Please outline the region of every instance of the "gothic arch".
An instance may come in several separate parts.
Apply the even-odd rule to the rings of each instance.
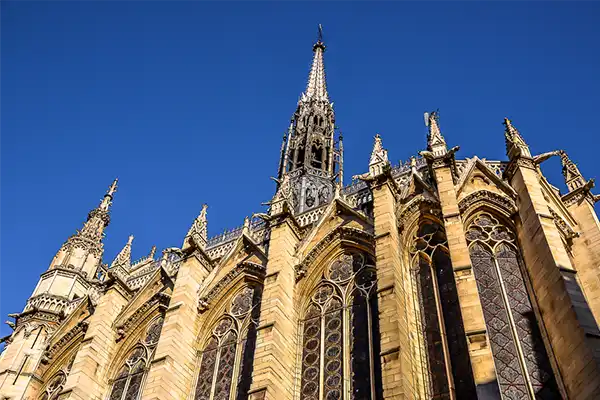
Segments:
[[[121,346],[109,370],[111,378],[109,381],[110,387],[108,395],[108,400],[137,400],[141,393],[146,375],[149,369],[161,332],[165,317],[161,314],[152,317],[148,323],[142,324]]]
[[[196,400],[247,400],[251,382],[254,352],[256,343],[256,325],[258,324],[262,291],[262,283],[254,281],[243,280],[235,290],[231,290],[226,306],[212,311],[210,318],[206,318],[207,323],[202,325],[209,327],[199,336],[197,376],[192,397]],[[224,299],[217,304],[225,303]]]
[[[326,254],[325,261],[320,262],[303,283],[304,287],[297,295],[300,314],[299,334],[301,347],[298,352],[300,357],[299,370],[300,400],[333,399],[374,399],[379,397],[376,389],[379,378],[378,318],[376,292],[376,270],[372,255],[359,246],[347,245],[331,249]]]
[[[531,294],[526,271],[524,269],[514,228],[507,217],[484,209],[480,209],[467,220],[466,237],[468,243],[472,266],[482,306],[486,326],[495,366],[499,390],[502,395],[511,399],[531,398],[556,399],[561,398],[557,384],[543,340],[534,306],[535,297]]]
[[[414,319],[416,334],[414,353],[415,375],[425,398],[444,399],[450,398],[453,387],[456,398],[475,398],[475,384],[472,370],[453,269],[448,248],[446,234],[441,221],[433,215],[425,214],[415,218],[404,238],[405,244],[405,260],[409,266],[413,301],[411,313]]]
[[[61,354],[52,364],[48,366],[42,374],[41,378],[44,383],[40,390],[37,398],[41,400],[53,400],[58,399],[73,365],[76,356],[80,346],[77,344]]]

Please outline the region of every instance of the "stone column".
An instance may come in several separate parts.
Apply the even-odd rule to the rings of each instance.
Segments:
[[[476,283],[472,268],[467,242],[465,237],[463,221],[459,211],[457,197],[451,169],[447,163],[433,163],[433,170],[442,210],[442,215],[447,238],[457,291],[461,314],[469,348],[469,354],[478,396],[482,398],[499,398],[496,380],[496,375],[492,353],[488,343],[484,317]]]
[[[559,372],[568,396],[574,399],[593,399],[600,398],[600,370],[598,364],[599,351],[598,336],[590,335],[586,327],[593,318],[575,278],[575,271],[561,240],[560,235],[542,193],[538,172],[531,157],[525,156],[511,157],[511,162],[506,173],[512,186],[518,194],[517,204],[521,224],[518,234],[525,262],[551,349],[555,356]]]
[[[186,399],[192,392],[196,382],[198,356],[197,339],[201,327],[198,320],[198,297],[197,292],[201,283],[208,274],[208,259],[201,250],[197,250],[181,263],[178,272],[169,306],[166,312],[159,342],[146,379],[141,398],[145,400],[155,399],[166,400],[175,400]]]
[[[89,325],[74,362],[61,395],[61,399],[78,400],[97,400],[104,399],[109,389],[108,380],[112,377],[108,377],[108,368],[113,360],[114,352],[117,346],[116,340],[117,336],[112,325],[119,313],[128,302],[130,294],[127,288],[117,280],[113,280],[106,290],[105,294],[99,298],[94,314],[89,318]]]
[[[374,182],[371,186],[373,194],[375,237],[375,249],[378,286],[378,296],[380,339],[380,358],[382,371],[383,395],[384,399],[409,399],[417,397],[417,389],[414,382],[413,372],[412,343],[410,339],[409,324],[407,316],[407,308],[410,304],[407,298],[407,294],[410,290],[410,278],[408,268],[403,267],[401,260],[399,235],[395,207],[394,189],[389,178],[383,178],[378,182]]]
[[[298,315],[293,303],[295,286],[295,247],[299,241],[298,226],[293,218],[285,212],[272,220],[269,247],[269,259],[267,264],[266,275],[262,297],[259,325],[257,329],[257,339],[254,359],[253,376],[249,400],[279,400],[292,399],[294,395],[295,373],[297,365],[296,357],[298,328]]]

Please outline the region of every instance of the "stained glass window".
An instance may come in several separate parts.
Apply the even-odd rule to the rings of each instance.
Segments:
[[[61,392],[66,381],[66,376],[65,372],[61,371],[52,377],[49,381],[49,383],[44,390],[39,400],[54,400],[58,399],[60,392]]]
[[[228,311],[218,322],[204,348],[201,352],[200,368],[194,396],[194,400],[244,400],[248,398],[248,392],[250,388],[252,371],[252,363],[254,352],[259,307],[255,307],[260,301],[260,288],[252,286],[246,286],[233,299]],[[232,384],[237,375],[237,384]]]
[[[525,282],[520,258],[514,233],[497,219],[486,213],[480,213],[469,226],[466,236],[470,244],[470,256],[482,304],[483,311],[496,369],[497,380],[503,397],[509,399],[561,399],[560,394],[541,335],[538,324]]]
[[[143,381],[160,335],[164,319],[161,316],[150,323],[143,340],[136,345],[114,379],[111,391],[109,396],[109,400],[136,400],[140,397]]]
[[[301,400],[337,400],[348,399],[365,400],[374,398],[374,384],[375,368],[373,361],[373,304],[370,300],[374,291],[376,276],[374,267],[363,253],[347,253],[340,256],[332,263],[315,291],[305,312],[302,324],[303,349],[302,353]]]
[[[419,307],[417,318],[418,329],[423,338],[424,366],[424,372],[428,379],[428,385],[425,389],[427,396],[433,399],[450,399],[450,386],[454,386],[456,398],[476,398],[475,386],[469,356],[453,270],[448,251],[445,232],[439,224],[426,219],[420,226],[414,238],[411,252],[412,260],[413,282],[416,288]]]

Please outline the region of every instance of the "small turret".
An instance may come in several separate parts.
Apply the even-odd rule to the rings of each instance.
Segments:
[[[131,266],[131,248],[134,237],[133,235],[130,235],[127,242],[123,248],[118,254],[113,261],[110,268],[114,268],[119,266],[128,270]]]

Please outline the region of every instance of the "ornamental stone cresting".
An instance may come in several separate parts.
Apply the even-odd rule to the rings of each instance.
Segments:
[[[156,247],[140,260],[131,262],[132,235],[111,263],[103,258],[103,241],[118,183],[115,179],[98,206],[89,213],[83,227],[65,241],[43,274],[21,313],[9,314],[12,333],[1,339],[5,345],[0,358],[0,399],[42,400],[352,400],[401,399],[600,399],[600,226],[595,210],[594,179],[586,180],[564,149],[534,155],[512,120],[503,119],[507,160],[492,161],[477,157],[460,159],[458,146],[448,148],[438,110],[425,114],[426,147],[404,164],[391,166],[382,136],[376,133],[370,158],[365,154],[365,172],[344,186],[343,137],[335,123],[335,113],[326,85],[324,61],[325,47],[321,34],[313,47],[313,58],[306,89],[301,95],[281,145],[275,190],[266,211],[244,218],[239,227],[215,237],[207,237],[208,206],[204,204],[178,248],[166,248],[156,257]],[[540,164],[554,156],[560,157],[568,192],[562,193],[543,176]]]

